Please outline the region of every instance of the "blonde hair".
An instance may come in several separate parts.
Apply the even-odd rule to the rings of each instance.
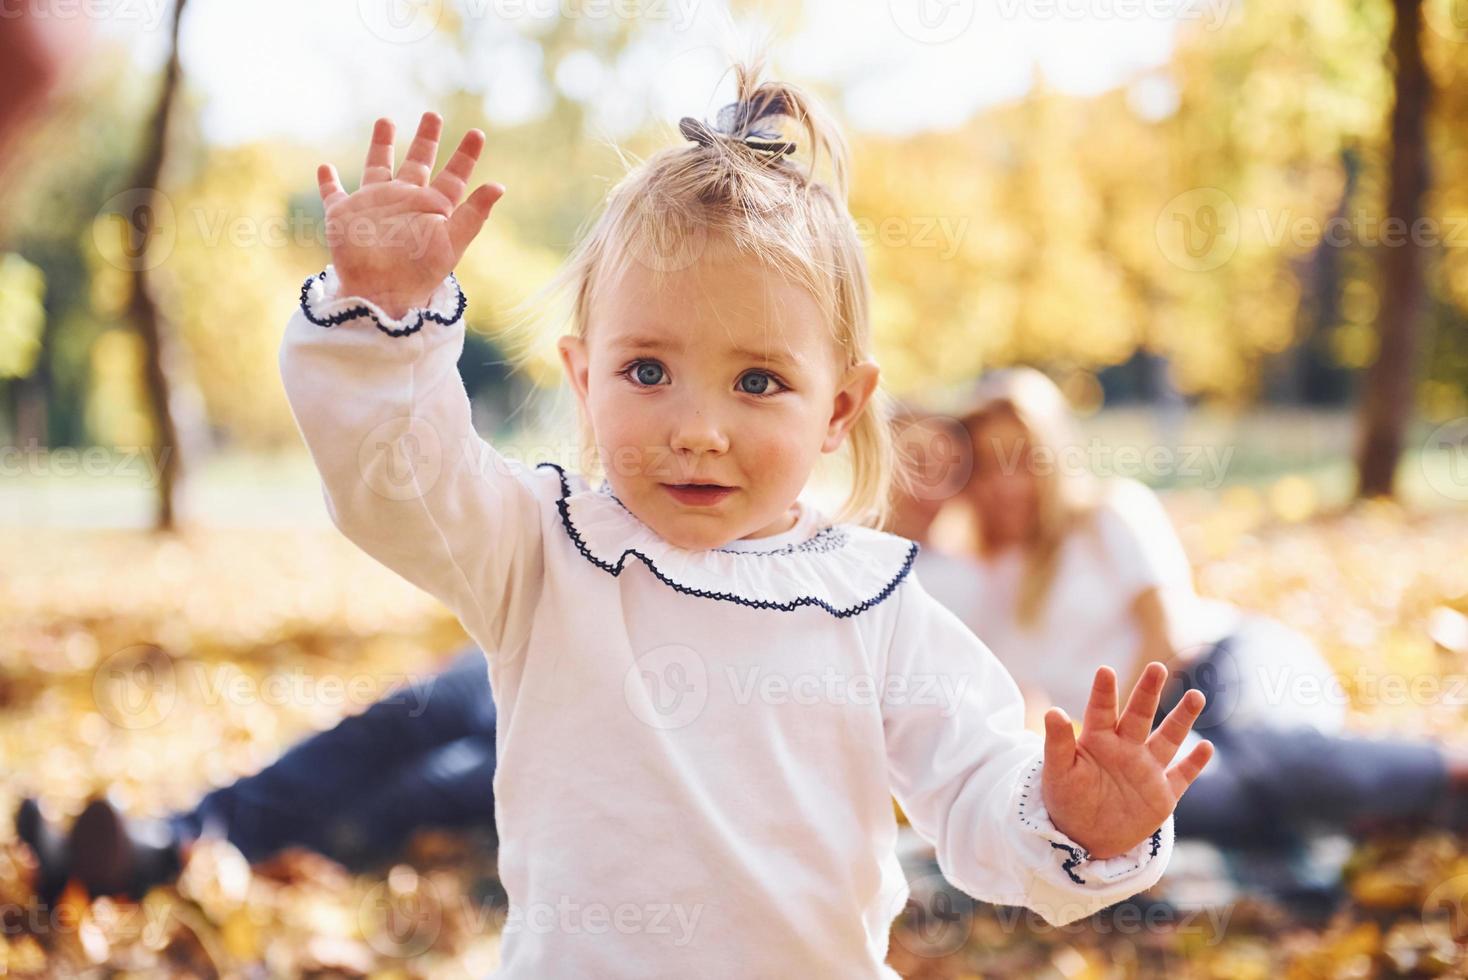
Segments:
[[[1051,379],[1033,368],[1018,367],[994,371],[982,377],[959,416],[977,447],[984,424],[1003,413],[1023,427],[1028,451],[1047,451],[1056,465],[1034,474],[1037,484],[1037,519],[1031,540],[1027,544],[1026,566],[1019,590],[1017,617],[1021,623],[1033,623],[1042,609],[1055,575],[1061,548],[1067,536],[1082,527],[1092,526],[1101,488],[1089,472],[1073,472],[1059,464],[1064,449],[1078,441],[1068,400]],[[978,551],[989,551],[983,520],[976,526]]]
[[[847,209],[848,150],[840,131],[815,100],[793,84],[761,80],[763,57],[755,57],[749,64],[735,63],[738,105],[749,104],[748,121],[731,132],[694,125],[702,140],[662,149],[630,169],[608,193],[604,208],[587,229],[555,278],[522,307],[538,304],[545,293],[570,297],[570,332],[583,339],[588,337],[590,312],[596,289],[636,260],[651,271],[655,286],[668,274],[693,264],[708,248],[730,246],[811,292],[825,316],[840,357],[838,375],[869,357],[872,346],[868,271],[855,225]],[[889,426],[890,398],[879,385],[847,433],[852,489],[834,519],[879,526],[887,517],[894,456]],[[762,115],[791,117],[802,129],[811,152],[810,168],[802,169],[785,155],[749,146],[744,138],[761,139]],[[590,475],[603,473],[589,419],[580,418],[582,456]],[[816,180],[815,169],[823,155],[829,162],[830,181]]]

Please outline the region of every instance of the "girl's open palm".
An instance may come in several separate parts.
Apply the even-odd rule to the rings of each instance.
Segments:
[[[469,129],[442,172],[430,182],[443,124],[439,114],[425,112],[405,159],[394,176],[394,124],[387,117],[376,120],[360,188],[351,194],[345,193],[334,165],[322,163],[316,173],[325,210],[326,236],[343,296],[360,296],[374,301],[395,319],[410,309],[426,305],[436,288],[454,268],[504,192],[502,184],[482,184],[460,204],[486,139],[482,130]]]
[[[1078,739],[1064,710],[1054,706],[1045,713],[1045,741],[1042,791],[1044,803],[1056,828],[1100,859],[1124,853],[1152,834],[1172,813],[1178,800],[1214,753],[1212,743],[1203,741],[1170,770],[1169,765],[1207,701],[1201,690],[1190,689],[1154,732],[1152,725],[1168,670],[1160,661],[1148,663],[1118,720],[1116,673],[1108,666],[1097,669]]]

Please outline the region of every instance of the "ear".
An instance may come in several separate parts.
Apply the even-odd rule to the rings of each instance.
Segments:
[[[874,360],[866,360],[851,366],[847,371],[836,392],[833,404],[833,413],[828,424],[828,430],[821,447],[822,453],[831,453],[839,448],[846,435],[869,401],[877,387],[880,369]]]
[[[581,338],[574,335],[564,335],[558,339],[557,346],[562,363],[574,389],[584,417],[586,417],[589,370],[589,358],[585,341]]]

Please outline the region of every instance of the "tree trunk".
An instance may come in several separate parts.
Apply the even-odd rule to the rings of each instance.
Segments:
[[[199,400],[183,346],[159,305],[149,252],[155,234],[151,216],[160,212],[156,206],[137,205],[127,217],[132,242],[129,254],[137,256],[129,314],[143,342],[145,355],[144,383],[155,434],[154,452],[159,476],[155,529],[168,530],[175,528],[191,449],[204,446],[207,438]],[[180,82],[178,39],[180,22],[187,0],[175,0],[170,53],[157,106],[150,127],[150,136],[129,187],[159,196],[159,183],[167,150],[170,115]]]
[[[1394,104],[1391,117],[1392,154],[1389,175],[1388,221],[1383,226],[1377,248],[1381,303],[1377,323],[1378,352],[1375,360],[1368,370],[1361,404],[1357,497],[1391,496],[1395,488],[1395,472],[1412,412],[1420,320],[1423,310],[1425,248],[1414,241],[1413,230],[1422,213],[1422,202],[1429,184],[1426,132],[1430,85],[1421,47],[1421,0],[1393,0],[1395,19],[1390,45],[1394,63]]]

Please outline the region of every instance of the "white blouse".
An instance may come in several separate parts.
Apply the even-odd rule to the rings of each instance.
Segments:
[[[989,558],[952,555],[927,547],[917,560],[917,571],[930,592],[964,621],[996,654],[1022,688],[1038,687],[1077,721],[1085,708],[1097,666],[1109,664],[1124,684],[1138,665],[1143,639],[1131,605],[1144,590],[1156,587],[1168,612],[1174,650],[1199,649],[1220,639],[1237,626],[1238,612],[1229,605],[1196,596],[1189,561],[1161,503],[1150,489],[1135,481],[1117,479],[1089,522],[1064,540],[1049,591],[1033,623],[1022,623],[1017,612],[1026,556],[1016,547]]]
[[[982,901],[1029,907],[1054,926],[1073,921],[1150,886],[1160,877],[1174,846],[1172,816],[1127,853],[1099,861],[1053,826],[1040,797],[1043,739],[1024,728],[1020,691],[986,646],[909,575],[918,545],[872,529],[829,522],[805,503],[795,530],[704,551],[669,545],[625,508],[604,482],[597,490],[552,462],[531,465],[507,458],[477,436],[456,364],[464,341],[464,296],[449,275],[424,309],[395,320],[364,299],[341,296],[331,267],[307,280],[285,331],[278,361],[292,409],[319,472],[329,516],[363,550],[447,604],[486,653],[498,712],[495,799],[501,877],[510,899],[497,978],[736,976],[896,977],[886,959],[890,926],[909,895],[895,847],[894,796],[951,881]]]

